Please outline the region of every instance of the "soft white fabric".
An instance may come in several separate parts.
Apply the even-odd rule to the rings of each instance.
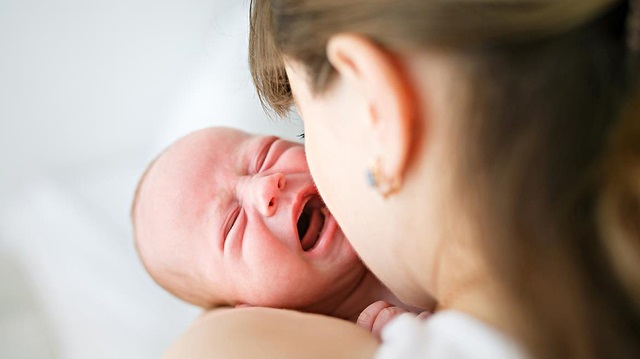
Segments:
[[[426,320],[420,320],[409,314],[404,314],[397,317],[384,328],[382,334],[382,344],[376,354],[376,359],[408,358],[450,359],[465,358],[510,359],[523,359],[527,357],[515,342],[494,329],[465,314],[454,311],[444,311],[433,315]]]

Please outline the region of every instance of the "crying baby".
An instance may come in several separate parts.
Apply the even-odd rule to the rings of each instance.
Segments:
[[[227,306],[259,306],[290,309],[328,315],[353,321],[370,304],[382,300],[403,306],[366,268],[356,254],[334,218],[323,203],[311,178],[302,145],[271,136],[256,136],[235,129],[214,127],[197,131],[178,140],[153,161],[138,184],[132,214],[136,246],[145,268],[158,284],[179,298],[206,309]]]

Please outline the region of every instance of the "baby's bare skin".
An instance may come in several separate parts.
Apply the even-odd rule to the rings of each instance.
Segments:
[[[188,135],[169,147],[152,165],[140,183],[133,214],[137,247],[144,265],[156,282],[179,298],[204,308],[224,306],[260,306],[291,309],[328,315],[356,322],[361,312],[371,304],[380,300],[408,309],[367,270],[355,253],[333,217],[320,198],[308,170],[303,146],[271,136],[255,136],[229,128],[208,128]]]

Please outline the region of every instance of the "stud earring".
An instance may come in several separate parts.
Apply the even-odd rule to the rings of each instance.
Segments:
[[[380,163],[380,159],[378,156],[371,164],[368,168],[366,172],[366,179],[369,186],[376,189],[382,197],[386,199],[392,194],[399,190],[401,186],[401,181],[399,176],[395,176],[391,179],[387,178],[382,173]]]
[[[366,172],[366,176],[367,182],[370,187],[375,188],[377,187],[377,177],[379,176],[377,166],[373,165],[371,167],[370,165]]]

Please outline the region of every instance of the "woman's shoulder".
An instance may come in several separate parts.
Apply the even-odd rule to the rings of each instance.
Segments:
[[[212,310],[196,320],[192,325],[171,347],[164,356],[165,359],[182,358],[208,358],[213,357],[246,358],[286,358],[290,357],[321,358],[372,358],[379,344],[368,332],[347,321],[325,316],[278,309],[249,307],[245,308]]]
[[[411,357],[438,358],[480,358],[503,359],[524,359],[528,357],[515,341],[493,328],[470,316],[458,311],[444,311],[433,315],[426,320],[420,320],[408,315],[402,315],[394,320],[383,330],[382,335],[383,342],[376,356],[377,359],[403,358]]]

